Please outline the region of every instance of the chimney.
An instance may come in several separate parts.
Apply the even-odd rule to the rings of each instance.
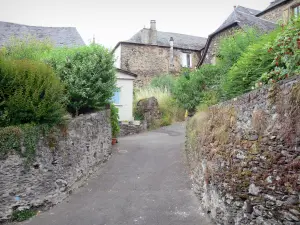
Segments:
[[[236,5],[234,5],[234,11],[236,9]]]
[[[157,45],[157,33],[156,26],[156,22],[155,20],[151,20],[150,23],[149,38],[149,44],[153,45]]]
[[[156,20],[151,20],[150,23],[150,29],[152,30],[156,30]]]

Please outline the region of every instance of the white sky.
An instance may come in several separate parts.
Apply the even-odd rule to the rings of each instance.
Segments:
[[[151,19],[157,20],[157,30],[206,37],[215,30],[229,15],[233,10],[233,5],[239,5],[260,10],[266,8],[269,4],[271,0],[146,0],[52,0],[0,0],[0,21],[19,23],[30,25],[43,26],[71,26],[76,27],[87,44],[92,40],[93,34],[95,34],[96,42],[104,45],[112,49],[118,41],[127,40],[137,32],[144,27],[149,27]]]

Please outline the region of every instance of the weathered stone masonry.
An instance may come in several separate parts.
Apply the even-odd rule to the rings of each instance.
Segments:
[[[198,114],[188,122],[186,149],[195,191],[199,197],[201,204],[218,224],[233,224],[240,225],[244,224],[285,225],[300,224],[300,203],[299,198],[300,190],[300,79],[299,76],[290,80],[284,81],[277,85],[263,88],[244,95],[236,99],[211,107],[208,111]]]
[[[156,45],[138,45],[127,43],[122,43],[121,56],[121,69],[134,73],[139,75],[134,82],[134,86],[141,87],[146,85],[156,76],[168,73],[178,74],[182,70],[181,61],[181,54],[182,50],[174,48],[174,67],[170,68],[170,48],[166,47],[160,47]],[[190,51],[184,50],[192,54],[193,60],[192,64],[195,66],[198,63],[200,51]]]
[[[298,0],[291,0],[293,1],[288,1],[284,4],[280,5],[277,7],[271,10],[266,12],[261,15],[259,14],[258,16],[262,18],[276,23],[281,20],[283,19],[284,11],[287,11],[288,14],[285,16],[290,16],[291,18],[292,14],[291,7],[295,4],[300,3],[300,1]]]
[[[215,64],[219,45],[221,40],[226,37],[231,36],[238,30],[240,30],[241,29],[237,26],[235,26],[233,27],[221,32],[212,38],[212,39],[209,46],[203,63],[206,64]]]
[[[58,203],[68,196],[73,189],[74,189],[96,169],[108,159],[111,153],[111,138],[110,111],[106,110],[101,112],[78,117],[70,121],[65,136],[59,134],[55,147],[50,148],[48,142],[45,138],[41,139],[36,150],[37,154],[33,165],[29,170],[24,167],[24,161],[25,159],[16,154],[12,153],[4,160],[0,160],[0,222],[9,218],[14,210],[35,207],[47,207]]]

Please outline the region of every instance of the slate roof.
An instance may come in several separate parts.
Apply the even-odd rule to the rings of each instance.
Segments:
[[[243,29],[249,27],[255,27],[264,32],[268,32],[276,28],[276,24],[270,21],[257,17],[257,15],[259,11],[239,6],[234,9],[234,10],[230,15],[224,22],[216,31],[209,35],[209,37],[205,47],[204,53],[202,57],[197,66],[201,66],[204,61],[207,52],[210,45],[210,43],[213,37],[219,33],[233,26],[238,26],[242,28]]]
[[[177,48],[191,50],[200,50],[204,48],[207,39],[206,38],[188,35],[176,33],[168,32],[157,31],[157,46],[168,47],[170,47],[169,41],[172,36],[174,40],[174,48]],[[141,44],[145,44],[142,41],[142,32],[150,32],[150,29],[148,29],[144,28],[134,35],[133,37],[126,41],[123,41],[123,43]]]
[[[272,1],[268,7],[266,9],[256,15],[258,16],[262,15],[267,12],[273,9],[273,8],[277,8],[276,7],[288,2],[292,0],[276,0]]]
[[[222,31],[228,27],[236,23],[241,27],[251,26],[255,26],[259,29],[263,31],[268,31],[274,29],[276,25],[273,22],[256,17],[256,16],[260,11],[252,9],[250,9],[240,6],[239,6],[235,8],[235,9],[225,21],[213,34],[218,33]]]
[[[86,45],[75,27],[49,27],[31,26],[13,23],[5,22],[0,22],[0,46],[5,45],[12,37],[21,38],[28,35],[31,35],[40,40],[49,38],[53,43],[56,47],[65,46],[69,47],[74,46]]]

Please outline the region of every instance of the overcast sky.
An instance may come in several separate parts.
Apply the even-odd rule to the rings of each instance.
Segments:
[[[215,30],[228,16],[233,10],[233,5],[239,5],[260,10],[266,8],[269,4],[271,0],[104,0],[4,0],[0,0],[0,21],[12,22],[30,25],[43,26],[71,26],[76,27],[87,44],[92,40],[94,34],[97,42],[111,48],[119,41],[128,39],[141,29],[145,27],[149,27],[150,20],[157,20],[157,30],[188,34],[198,36],[206,37]]]

